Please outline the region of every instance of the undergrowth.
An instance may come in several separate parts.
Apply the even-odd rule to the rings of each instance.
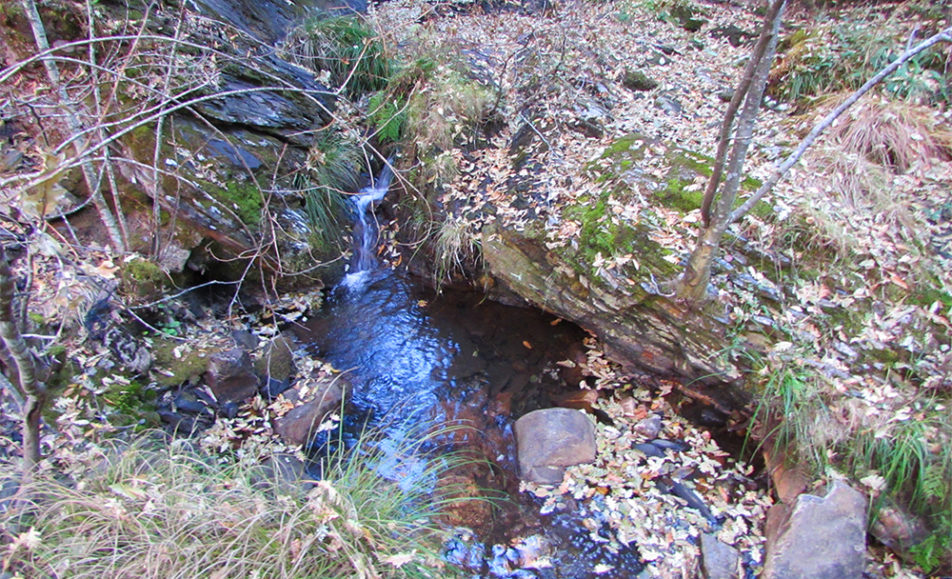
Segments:
[[[857,89],[868,79],[898,57],[910,43],[910,34],[918,30],[906,25],[903,10],[877,12],[874,7],[865,10],[846,13],[818,14],[809,28],[796,29],[781,41],[778,52],[779,61],[771,72],[769,92],[775,97],[795,102],[802,102],[835,92]],[[915,56],[881,84],[880,90],[898,99],[924,103],[952,103],[952,71],[947,50],[941,44]],[[919,40],[925,37],[920,31]]]
[[[3,570],[28,577],[272,577],[276,578],[331,577],[443,577],[454,574],[439,560],[439,532],[434,521],[444,502],[429,495],[429,480],[448,467],[448,462],[434,462],[420,473],[420,481],[390,482],[374,466],[385,457],[368,438],[349,451],[335,451],[324,460],[323,479],[306,483],[280,478],[279,456],[243,448],[239,454],[223,456],[201,454],[189,440],[163,441],[161,436],[141,438],[130,446],[113,448],[77,482],[49,473],[40,474],[20,492],[30,500],[14,503],[2,514],[4,549]],[[419,450],[419,443],[411,443],[404,451],[408,456]]]
[[[866,391],[844,401],[837,393],[830,378],[810,360],[809,354],[788,352],[759,363],[761,377],[759,402],[752,420],[768,428],[765,435],[787,453],[788,458],[808,463],[814,472],[821,474],[839,471],[864,484],[872,503],[871,515],[875,518],[879,505],[886,501],[903,505],[914,516],[926,523],[930,534],[907,553],[927,573],[952,560],[952,465],[952,425],[948,422],[949,400],[922,391],[895,413],[874,402],[880,394]]]
[[[288,58],[310,69],[352,98],[384,87],[393,72],[393,62],[377,34],[360,18],[348,16],[333,17],[317,16],[289,34],[282,47]]]

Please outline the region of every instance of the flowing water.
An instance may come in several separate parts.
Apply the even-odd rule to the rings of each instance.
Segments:
[[[384,171],[373,186],[362,189],[355,199],[355,252],[350,272],[329,297],[325,311],[299,331],[299,338],[309,345],[311,352],[343,371],[352,388],[346,422],[354,435],[368,424],[383,432],[383,447],[404,448],[411,437],[420,435],[421,425],[464,425],[444,435],[442,447],[464,448],[482,461],[452,475],[476,488],[493,488],[511,497],[498,509],[479,502],[456,513],[447,524],[467,528],[445,547],[447,559],[480,577],[587,577],[597,561],[614,556],[612,563],[635,573],[639,568],[637,553],[603,554],[578,521],[585,513],[539,516],[536,504],[519,492],[512,425],[517,417],[536,408],[551,406],[567,391],[554,363],[581,349],[582,332],[576,327],[539,311],[499,305],[472,293],[445,291],[438,296],[403,272],[378,266],[375,254],[377,231],[371,208],[383,198],[389,185],[389,170]],[[396,457],[380,466],[385,476],[420,482],[407,471],[425,471],[423,465],[401,461]],[[542,570],[523,569],[520,564],[544,553],[553,559],[554,567]]]

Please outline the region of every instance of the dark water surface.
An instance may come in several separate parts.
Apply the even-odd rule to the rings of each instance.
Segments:
[[[627,569],[620,577],[641,569],[635,552],[620,555],[604,552],[579,522],[587,513],[577,511],[541,517],[529,496],[519,493],[512,425],[516,418],[532,410],[556,405],[567,393],[578,389],[564,384],[555,363],[581,351],[584,334],[578,327],[540,311],[499,305],[473,293],[445,291],[439,296],[403,272],[379,268],[359,272],[332,292],[322,314],[297,332],[312,354],[332,363],[353,385],[347,417],[354,437],[367,424],[383,432],[384,444],[399,448],[421,433],[421,426],[460,425],[465,427],[447,434],[440,446],[470,452],[482,462],[463,473],[477,488],[494,489],[510,498],[496,508],[460,512],[454,524],[476,531],[472,539],[452,541],[447,547],[447,559],[482,577],[587,577],[599,561]],[[518,561],[532,558],[533,542],[541,542],[554,566],[546,569],[522,569]],[[394,479],[406,476],[406,470],[423,466],[392,463]]]

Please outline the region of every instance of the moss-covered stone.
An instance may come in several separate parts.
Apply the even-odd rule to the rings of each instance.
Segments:
[[[181,342],[172,340],[167,338],[157,337],[154,341],[152,346],[154,378],[158,385],[164,387],[173,387],[188,383],[197,383],[208,368],[209,357],[213,350],[200,347],[190,348],[183,348]]]
[[[581,224],[577,247],[568,246],[563,250],[568,261],[573,264],[576,270],[587,275],[594,275],[597,269],[596,264],[599,255],[604,258],[627,254],[632,254],[639,263],[657,275],[666,276],[674,274],[674,267],[664,257],[669,251],[650,239],[646,228],[639,226],[634,227],[614,216],[609,209],[610,192],[603,192],[598,199],[591,198],[583,200],[579,204],[567,207],[563,213],[565,218],[577,221]],[[637,276],[638,272],[630,272]]]
[[[155,263],[146,259],[134,258],[122,264],[121,277],[123,290],[128,294],[140,298],[150,298],[159,294],[170,282],[168,275]]]
[[[623,76],[622,81],[623,86],[633,91],[648,91],[657,87],[659,82],[650,78],[643,72],[639,70],[626,70]]]
[[[223,203],[237,215],[241,222],[250,227],[255,228],[259,226],[261,221],[261,212],[264,205],[262,195],[253,181],[228,181],[224,187],[213,186],[208,190],[215,198]]]

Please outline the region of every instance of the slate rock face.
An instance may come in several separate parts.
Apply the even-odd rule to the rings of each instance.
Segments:
[[[780,525],[775,537],[768,539],[767,556],[763,577],[767,579],[845,579],[862,577],[865,565],[866,509],[867,502],[865,496],[841,481],[835,481],[823,498],[805,493],[798,497],[788,519]]]
[[[551,408],[533,411],[519,418],[515,424],[515,430],[520,477],[527,481],[545,484],[557,484],[561,481],[566,467],[594,461],[596,456],[595,432],[593,423],[580,411],[562,408]]]
[[[259,382],[255,374],[249,354],[241,349],[236,348],[213,354],[210,358],[208,367],[204,380],[220,403],[232,402],[239,403],[255,394],[257,390]]]

